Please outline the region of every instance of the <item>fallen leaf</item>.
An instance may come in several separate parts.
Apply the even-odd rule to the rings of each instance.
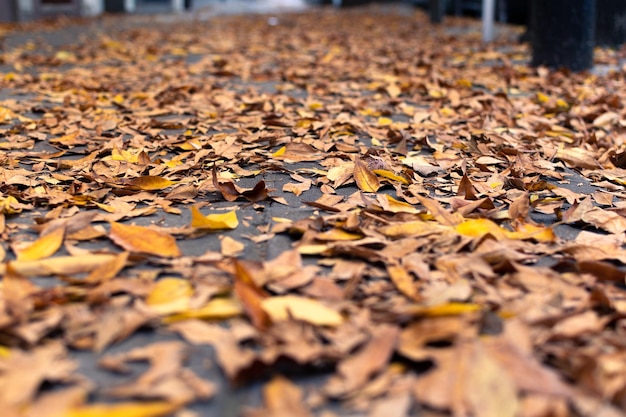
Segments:
[[[190,283],[186,280],[175,278],[162,278],[155,283],[151,291],[146,298],[146,303],[150,308],[150,310],[162,314],[170,314],[180,312],[188,309],[190,300],[193,293],[193,289]]]
[[[441,225],[448,226],[454,226],[458,224],[462,221],[462,217],[460,217],[456,214],[453,214],[441,206],[441,204],[435,200],[425,197],[417,195],[416,197],[419,201]]]
[[[319,326],[337,326],[343,323],[343,317],[333,309],[327,307],[319,301],[309,298],[292,295],[276,296],[263,299],[260,304],[262,309],[268,314],[272,321],[277,321],[293,319],[302,321]]]
[[[105,254],[91,254],[84,256],[62,256],[32,261],[12,261],[5,265],[0,265],[0,274],[5,274],[8,264],[17,273],[27,277],[56,275],[71,275],[83,273],[88,273],[96,269],[112,262],[115,260],[115,255]]]
[[[326,394],[336,398],[341,397],[350,393],[366,384],[369,379],[378,372],[386,365],[394,350],[398,341],[399,331],[397,327],[389,325],[380,325],[372,330],[371,339],[362,347],[352,355],[347,357],[337,365],[338,374],[328,381],[324,389]]]
[[[179,409],[182,405],[165,402],[152,402],[138,403],[126,402],[128,403],[106,404],[96,404],[79,406],[66,411],[64,415],[66,417],[157,417],[169,415]]]
[[[221,248],[220,251],[223,255],[227,257],[231,257],[239,255],[245,248],[244,244],[228,236],[224,236],[221,240],[220,245]]]
[[[551,228],[543,226],[538,226],[528,223],[523,223],[519,222],[515,224],[515,231],[508,230],[501,227],[494,222],[488,219],[468,219],[454,228],[459,234],[470,237],[482,237],[489,234],[498,239],[517,239],[522,240],[529,239],[533,239],[540,242],[552,242],[556,238]]]
[[[390,265],[386,267],[391,280],[401,293],[405,295],[409,298],[413,300],[419,300],[420,298],[418,289],[418,285],[411,276],[407,270],[403,266],[399,265]]]
[[[268,383],[263,388],[263,394],[264,400],[268,413],[276,417],[309,417],[313,415],[304,404],[302,392],[300,388],[282,376],[276,376]]]
[[[365,192],[376,192],[380,188],[380,184],[378,179],[376,175],[367,167],[367,165],[358,158],[356,158],[354,164],[354,168],[353,175],[358,188]]]
[[[152,191],[164,189],[173,185],[177,184],[177,182],[170,180],[157,176],[143,176],[139,177],[133,178],[132,179],[123,181],[122,184],[131,189],[144,190]]]
[[[34,242],[27,247],[17,252],[17,261],[34,261],[50,257],[57,252],[62,245],[65,235],[65,227],[59,227],[40,237]]]
[[[224,213],[216,213],[207,215],[203,215],[196,206],[191,206],[191,226],[198,229],[216,230],[229,229],[234,229],[238,226],[239,222],[235,211],[231,211]]]
[[[173,323],[179,321],[190,319],[217,320],[222,320],[243,315],[244,311],[241,304],[238,300],[231,298],[216,298],[209,301],[203,306],[196,309],[185,309],[164,318],[163,321],[166,323]]]
[[[111,228],[109,234],[109,238],[117,244],[130,252],[141,253],[165,257],[177,257],[182,255],[179,249],[174,238],[170,235],[146,227],[133,225],[125,225],[115,222],[110,223]]]

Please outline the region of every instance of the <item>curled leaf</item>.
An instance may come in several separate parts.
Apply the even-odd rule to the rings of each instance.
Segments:
[[[376,192],[380,187],[380,183],[377,176],[367,167],[367,165],[358,158],[355,159],[353,175],[356,183],[359,189],[365,192]]]

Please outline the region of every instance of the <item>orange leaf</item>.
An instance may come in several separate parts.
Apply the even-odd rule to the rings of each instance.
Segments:
[[[376,192],[380,188],[380,184],[377,176],[368,168],[366,164],[361,161],[360,159],[356,158],[355,161],[353,175],[357,185],[360,190],[367,192]]]
[[[418,285],[406,269],[406,268],[400,265],[390,265],[386,267],[391,280],[395,286],[400,292],[406,296],[411,299],[416,300],[420,299],[418,289]]]
[[[160,190],[168,187],[177,183],[176,181],[169,180],[162,177],[156,176],[140,176],[142,177],[133,178],[129,180],[122,182],[129,187],[129,188],[148,191],[156,190]]]
[[[32,261],[47,258],[53,255],[61,246],[63,242],[65,234],[65,227],[58,227],[49,233],[43,236],[42,236],[25,249],[18,251],[17,256],[17,261]]]
[[[122,252],[109,262],[103,264],[99,266],[95,269],[91,271],[89,275],[85,278],[85,282],[96,283],[107,281],[115,277],[126,265],[129,256],[129,252]]]
[[[241,302],[244,310],[254,326],[260,330],[266,330],[270,323],[270,318],[268,314],[262,307],[262,302],[268,295],[256,285],[253,277],[253,273],[249,270],[249,264],[235,260],[235,277],[234,292]]]
[[[183,405],[181,404],[166,402],[158,402],[136,403],[126,402],[128,403],[106,404],[97,404],[83,405],[69,410],[64,413],[64,417],[157,417],[169,415],[178,409]]]
[[[115,222],[111,222],[111,229],[108,237],[117,244],[130,252],[141,253],[165,257],[177,257],[182,255],[176,243],[175,238],[170,235],[146,227],[133,225],[125,225]]]

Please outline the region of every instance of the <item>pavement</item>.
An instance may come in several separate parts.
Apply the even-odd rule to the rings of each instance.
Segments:
[[[151,3],[139,2],[136,16],[110,16],[94,20],[71,22],[60,27],[53,26],[40,30],[34,29],[10,34],[4,38],[5,52],[31,45],[26,50],[33,54],[48,54],[60,50],[71,50],[73,45],[113,31],[172,24],[184,25],[192,21],[213,21],[224,15],[243,13],[265,14],[269,25],[276,21],[289,22],[289,16],[284,12],[305,12],[309,6],[303,3],[275,2],[231,1],[222,2],[202,0],[194,2],[194,11],[177,15],[166,13],[167,6]],[[303,219],[315,214],[316,208],[301,204],[302,201],[314,201],[322,195],[318,187],[313,187],[299,196],[281,191],[282,185],[289,181],[288,173],[266,170],[260,176],[276,195],[286,199],[289,205],[271,202],[241,206],[241,215],[248,223],[225,235],[248,242],[240,258],[265,261],[274,258],[292,246],[292,240],[286,235],[281,234],[269,241],[252,244],[245,237],[257,233],[258,227],[270,224],[272,218]],[[214,351],[209,347],[191,346],[189,360],[190,366],[200,376],[216,383],[218,394],[209,402],[192,404],[187,410],[199,416],[236,416],[247,406],[258,406],[261,402],[260,382],[236,388],[229,385],[217,366],[206,366],[207,361],[215,363]],[[132,375],[117,375],[100,369],[98,365],[99,356],[87,351],[72,351],[71,356],[79,362],[79,372],[100,387],[110,387],[131,380],[146,367],[140,364],[134,365]],[[174,334],[149,329],[139,331],[127,339],[108,348],[104,354],[114,354],[163,340],[179,340]],[[186,239],[179,242],[182,251],[189,256],[199,256],[208,251],[220,252],[220,240],[213,234],[193,239]],[[165,213],[134,219],[137,224],[157,224],[173,227],[189,224],[191,215],[184,209],[180,215]],[[243,91],[253,87],[260,92],[275,93],[281,82],[228,80],[222,83],[222,88],[233,88]],[[579,193],[590,194],[596,190],[589,180],[574,170],[566,169],[564,173],[570,182],[559,186],[569,187]],[[0,91],[0,103],[12,100],[31,103],[38,98],[34,94],[6,88]],[[322,372],[314,375],[293,375],[302,384],[320,385],[329,375]],[[373,16],[380,12],[405,14],[415,12],[405,5],[391,5],[373,11]],[[566,225],[559,225],[554,231],[563,239],[573,239],[580,230]],[[342,416],[363,415],[362,413],[343,409],[338,406],[331,406],[326,410]],[[500,26],[498,31],[513,38],[519,34],[519,29]],[[34,65],[25,72],[41,76],[46,69],[42,66]],[[260,178],[243,178],[239,185],[250,188]],[[187,66],[202,59],[201,55],[188,54],[185,58]],[[294,97],[306,97],[307,92],[296,88],[285,93]],[[533,213],[535,221],[549,223],[554,220],[549,216]],[[226,208],[232,204],[216,199],[208,202],[218,208]],[[0,65],[0,75],[11,72],[14,68],[6,63]],[[349,195],[357,191],[355,186],[340,189],[340,194]],[[185,129],[167,129],[167,134],[174,135],[183,133]],[[40,142],[36,151],[55,150]],[[68,63],[54,69],[62,72],[65,65],[69,71],[76,64]],[[107,400],[96,391],[91,400],[100,401]],[[40,113],[28,112],[24,116],[35,118],[40,117]],[[45,108],[56,104],[42,101],[38,104]],[[297,169],[309,166],[303,163],[293,167]],[[606,67],[597,67],[597,72],[607,71]],[[455,26],[451,31],[468,31]],[[40,285],[51,285],[49,281],[41,280]],[[165,121],[167,117],[156,118]]]

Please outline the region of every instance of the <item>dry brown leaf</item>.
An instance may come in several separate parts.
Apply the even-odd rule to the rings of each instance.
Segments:
[[[313,415],[304,404],[302,392],[300,388],[282,376],[276,376],[268,383],[263,388],[263,395],[266,408],[269,413],[274,417],[309,417]]]
[[[391,280],[399,291],[410,299],[414,300],[418,300],[421,298],[419,295],[418,285],[415,281],[411,276],[405,267],[400,265],[387,265],[387,271]]]
[[[231,257],[239,255],[245,248],[244,244],[228,236],[224,236],[221,240],[220,245],[220,251],[224,256]]]
[[[325,388],[325,392],[332,397],[341,397],[348,394],[361,387],[374,375],[382,370],[387,363],[395,348],[399,334],[398,328],[390,325],[380,325],[372,330],[371,340],[367,342],[364,346],[352,355],[347,357],[338,364],[337,369],[337,375],[329,380]]]
[[[587,169],[594,169],[601,168],[596,158],[588,151],[582,148],[574,147],[568,147],[560,146],[556,152],[555,157],[565,162],[573,167]]]
[[[462,217],[455,214],[450,213],[449,211],[442,207],[440,203],[435,200],[425,197],[417,195],[416,197],[419,201],[430,213],[435,219],[440,224],[444,226],[454,226],[458,224],[462,221]]]

